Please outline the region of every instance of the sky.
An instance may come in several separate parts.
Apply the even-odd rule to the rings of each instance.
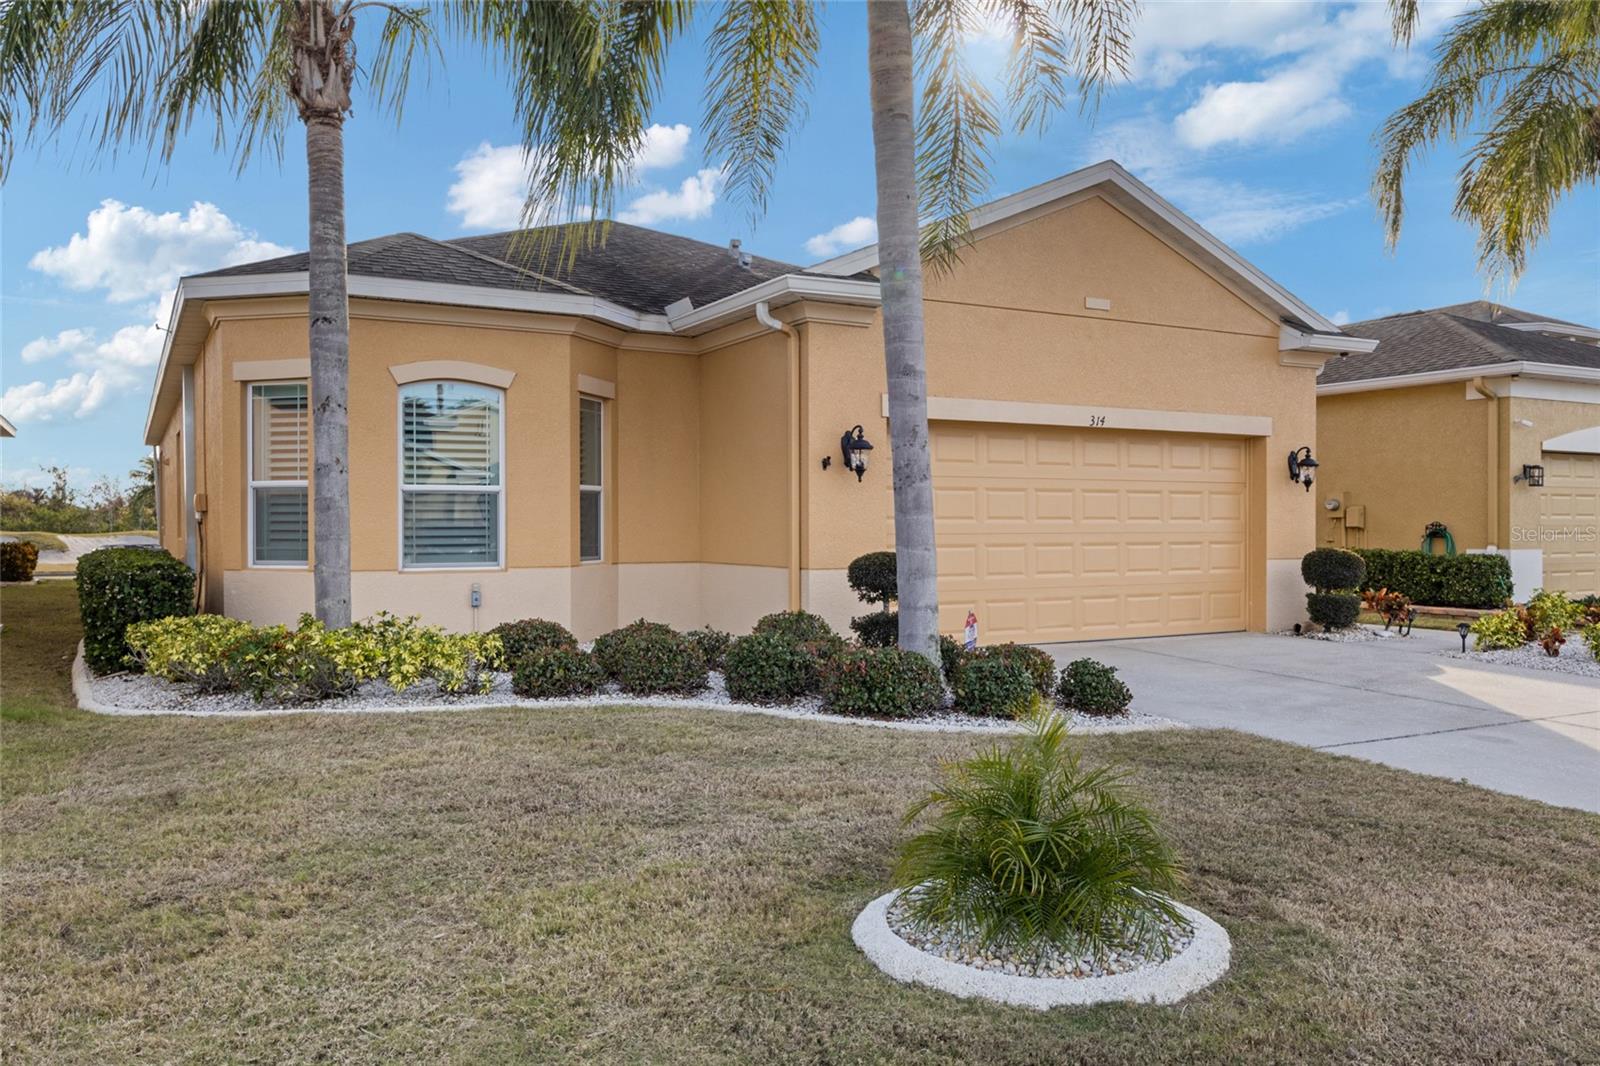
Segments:
[[[1371,137],[1386,116],[1415,97],[1426,73],[1426,52],[1461,3],[1426,4],[1420,38],[1409,53],[1391,47],[1384,3],[1147,2],[1135,35],[1132,77],[1110,90],[1092,123],[1070,108],[1043,133],[1008,133],[995,145],[989,198],[1005,195],[1106,157],[1117,159],[1293,293],[1338,323],[1484,297],[1472,232],[1449,214],[1464,146],[1447,144],[1412,171],[1402,240],[1391,255],[1368,192],[1375,155]],[[0,197],[0,411],[18,425],[19,436],[0,445],[0,480],[7,486],[40,482],[43,465],[62,465],[82,487],[102,475],[125,476],[143,452],[143,425],[174,286],[186,274],[305,249],[307,232],[303,129],[292,123],[282,160],[259,154],[241,173],[202,122],[165,165],[135,147],[110,160],[92,152],[77,133],[19,149]],[[875,208],[863,7],[838,1],[823,8],[822,54],[805,123],[791,140],[764,216],[727,197],[718,161],[703,157],[700,130],[705,59],[699,36],[713,12],[701,11],[696,34],[676,45],[632,185],[618,197],[617,218],[720,244],[738,236],[753,253],[804,265],[873,241]],[[371,107],[359,84],[346,132],[347,232],[352,241],[404,230],[445,238],[509,228],[522,201],[522,162],[508,88],[476,51],[447,42],[428,80],[414,85],[401,123]],[[1600,325],[1600,192],[1588,186],[1565,199],[1515,291],[1494,290],[1504,302],[1559,318]],[[973,63],[1000,85],[1007,43],[997,34],[980,33],[971,42]]]

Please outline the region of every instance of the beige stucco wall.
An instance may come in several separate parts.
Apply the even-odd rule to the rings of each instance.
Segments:
[[[1488,484],[1491,423],[1498,427],[1500,400],[1469,399],[1466,382],[1454,382],[1431,386],[1359,392],[1319,398],[1317,405],[1317,499],[1339,498],[1344,509],[1353,505],[1365,507],[1365,535],[1343,529],[1343,512],[1321,512],[1319,542],[1339,546],[1415,549],[1428,523],[1441,520],[1450,528],[1459,549],[1480,548],[1497,541],[1490,523],[1494,508]]]
[[[1537,531],[1540,525],[1539,490],[1522,483],[1512,484],[1510,479],[1521,472],[1523,464],[1544,465],[1549,461],[1541,447],[1543,441],[1567,433],[1600,425],[1600,402],[1580,402],[1512,396],[1506,401],[1508,416],[1505,421],[1505,442],[1507,454],[1504,475],[1506,488],[1505,526],[1501,543],[1512,548],[1538,547]]]
[[[640,615],[739,630],[797,597],[841,625],[856,610],[841,579],[850,558],[892,544],[890,454],[880,325],[872,312],[825,304],[792,304],[777,311],[794,329],[794,339],[744,323],[696,340],[634,338],[543,316],[355,300],[352,304],[350,471],[355,612],[387,607],[463,629],[536,614],[567,622],[585,637]],[[1233,293],[1104,201],[1090,199],[980,240],[952,277],[929,279],[927,314],[929,392],[934,396],[1266,417],[1271,435],[1249,439],[1252,628],[1286,623],[1302,592],[1287,566],[1314,544],[1314,502],[1280,470],[1288,450],[1313,441],[1314,369],[1280,364],[1276,320]],[[506,567],[495,571],[398,573],[397,392],[390,366],[445,358],[516,372],[506,397]],[[233,379],[239,362],[306,358],[304,302],[270,299],[221,303],[206,352],[206,433],[223,444],[209,452],[208,568],[217,578],[217,607],[278,620],[310,601],[306,571],[254,570],[246,566],[245,383]],[[577,393],[580,374],[615,387],[607,403],[606,562],[577,566]],[[838,435],[859,421],[878,448],[862,484],[840,468]],[[467,603],[472,583],[485,599],[475,618]],[[1086,310],[1085,297],[1110,299],[1109,312]]]
[[[1252,628],[1289,624],[1298,608],[1268,610],[1268,560],[1297,560],[1314,545],[1313,498],[1289,481],[1283,463],[1290,449],[1315,442],[1314,369],[1280,365],[1277,324],[1110,204],[1095,197],[976,242],[950,276],[928,278],[926,320],[928,387],[930,396],[1267,416],[1273,432],[1251,447],[1251,516],[1257,528],[1251,551]],[[867,330],[821,322],[803,326],[807,440],[804,457],[807,492],[804,563],[813,601],[842,610],[836,574],[857,554],[892,545],[889,433],[881,398],[885,388],[879,324],[875,317]],[[839,466],[838,436],[859,421],[876,447],[865,480],[860,484]],[[1273,604],[1300,603],[1297,578],[1292,590],[1271,597]],[[1088,297],[1110,299],[1110,312],[1087,310]],[[832,470],[820,470],[821,456],[834,456]]]

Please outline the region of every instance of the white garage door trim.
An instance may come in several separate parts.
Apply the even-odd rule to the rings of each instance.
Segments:
[[[1047,426],[1087,427],[1228,436],[1265,437],[1272,435],[1271,416],[1243,415],[1041,403],[930,396],[928,402],[928,420]],[[882,416],[889,418],[888,395],[882,395]]]

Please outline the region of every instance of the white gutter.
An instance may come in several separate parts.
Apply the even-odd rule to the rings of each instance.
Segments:
[[[1600,329],[1552,321],[1522,323],[1498,322],[1495,325],[1514,330],[1546,334],[1580,343],[1600,343]]]
[[[772,306],[807,298],[823,299],[830,302],[874,306],[881,302],[878,282],[847,278],[798,275],[783,275],[695,309],[688,300],[679,301],[668,308],[666,318],[672,331],[679,334],[692,334],[704,332],[733,319],[744,317],[760,305]]]
[[[1355,337],[1339,333],[1308,333],[1285,324],[1280,326],[1279,351],[1308,351],[1343,355],[1348,354],[1368,354],[1378,347],[1379,341],[1375,339]]]
[[[1516,376],[1582,382],[1600,382],[1600,368],[1578,367],[1535,362],[1520,361],[1341,382],[1318,384],[1317,395],[1323,396],[1467,381],[1474,379]]]

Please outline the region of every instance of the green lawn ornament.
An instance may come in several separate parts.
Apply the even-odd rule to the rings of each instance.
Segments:
[[[1435,521],[1429,523],[1425,529],[1420,545],[1420,550],[1426,554],[1433,554],[1433,542],[1437,539],[1443,541],[1445,555],[1452,556],[1456,553],[1456,547],[1452,535],[1444,523]]]

